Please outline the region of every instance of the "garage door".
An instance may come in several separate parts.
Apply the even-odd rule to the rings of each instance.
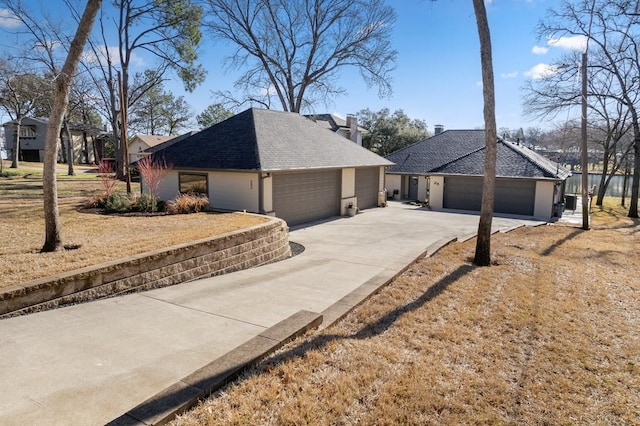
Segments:
[[[497,213],[503,213],[529,216],[533,216],[535,201],[535,181],[530,180],[510,179],[496,179],[496,188],[494,210]],[[445,177],[445,183],[443,205],[444,208],[476,211],[480,211],[481,207],[482,189],[482,178],[478,177]]]
[[[330,171],[315,171],[279,174],[273,174],[273,205],[276,216],[285,220],[289,226],[324,218],[339,215],[339,203],[340,173],[339,169]]]
[[[535,194],[536,182],[532,180],[514,179],[497,179],[496,186],[496,192],[494,209],[496,212],[514,214],[518,215],[533,216],[535,204]]]
[[[481,207],[482,189],[482,179],[473,177],[445,177],[443,207],[449,209],[453,209],[479,211]]]
[[[374,167],[372,168],[357,168],[355,172],[355,193],[357,200],[358,208],[363,209],[374,207],[377,207],[378,201],[377,197],[379,189],[379,179],[380,167]]]

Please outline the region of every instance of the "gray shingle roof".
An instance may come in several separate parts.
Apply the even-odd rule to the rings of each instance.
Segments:
[[[319,126],[310,120],[296,113],[251,108],[224,121],[157,151],[153,155],[162,158],[174,168],[272,171],[373,166],[389,166],[391,162],[326,129]]]
[[[437,135],[409,146],[390,154],[387,159],[397,163],[389,169],[389,173],[410,174],[438,174],[469,175],[482,176],[484,172],[485,137],[484,130],[447,130]],[[501,177],[511,177],[543,179],[566,179],[570,174],[565,168],[525,147],[515,143],[498,139],[496,167],[496,176]]]

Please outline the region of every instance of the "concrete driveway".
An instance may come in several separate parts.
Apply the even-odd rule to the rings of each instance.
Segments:
[[[290,240],[304,246],[304,252],[285,261],[227,275],[131,295],[98,301],[0,321],[0,425],[41,424],[152,424],[162,420],[235,373],[245,364],[276,348],[286,339],[323,319],[322,327],[330,325],[418,258],[455,238],[465,239],[475,235],[479,216],[449,212],[439,212],[392,202],[389,207],[366,210],[351,218],[339,218],[290,230]],[[542,222],[511,218],[494,218],[494,229],[504,231],[525,225],[538,225]]]

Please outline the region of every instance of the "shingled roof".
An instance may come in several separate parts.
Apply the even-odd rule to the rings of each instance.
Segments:
[[[393,163],[316,124],[310,120],[296,113],[251,108],[226,120],[170,145],[154,153],[154,157],[160,157],[177,169],[251,170],[269,172],[274,171],[372,166],[389,166]]]
[[[388,173],[405,174],[426,174],[482,176],[484,172],[485,138],[484,130],[447,130],[437,135],[399,150],[385,157],[396,164],[388,170]],[[508,177],[563,180],[569,176],[570,172],[560,165],[538,154],[532,150],[516,143],[499,139],[497,143],[496,177]]]

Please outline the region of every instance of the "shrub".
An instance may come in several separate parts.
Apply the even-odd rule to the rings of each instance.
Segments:
[[[106,203],[109,198],[106,193],[102,193],[93,196],[86,201],[85,200],[84,207],[87,208],[105,208],[106,204]]]
[[[131,203],[131,211],[142,212],[156,212],[164,210],[164,202],[158,200],[151,195],[152,194],[144,193],[143,194],[131,197],[130,199]]]
[[[167,201],[166,210],[169,214],[186,214],[199,212],[205,209],[208,205],[208,198],[205,196],[190,194],[183,194],[168,202]]]
[[[114,193],[106,199],[105,205],[104,207],[106,212],[111,213],[126,213],[131,211],[132,203],[130,199],[127,196],[116,193]]]

